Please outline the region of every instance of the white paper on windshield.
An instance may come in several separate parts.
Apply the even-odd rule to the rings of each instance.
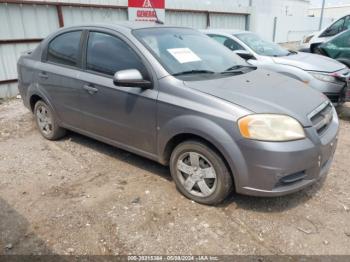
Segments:
[[[187,48],[175,48],[171,49],[167,49],[167,50],[180,64],[185,63],[201,61],[200,57],[197,56],[191,49]]]

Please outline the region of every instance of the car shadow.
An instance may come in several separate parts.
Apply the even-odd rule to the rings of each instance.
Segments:
[[[31,226],[28,220],[16,211],[8,202],[1,198],[0,199],[0,256],[7,255],[53,255],[53,253],[50,249],[46,244],[44,240],[40,239],[36,234],[31,231]]]
[[[231,205],[237,205],[239,208],[252,210],[260,212],[282,212],[286,210],[291,209],[307,201],[315,195],[323,185],[325,179],[324,178],[311,186],[298,192],[286,196],[269,198],[265,197],[256,197],[240,195],[233,193],[230,195],[226,201],[218,206],[220,208],[225,208]],[[73,132],[69,132],[65,139],[97,151],[101,153],[135,166],[141,169],[147,170],[148,172],[166,179],[170,182],[173,183],[168,167],[165,167],[155,162],[118,148],[95,140],[90,138]]]
[[[108,156],[119,160],[145,170],[149,172],[159,176],[169,181],[173,181],[172,180],[171,176],[167,167],[163,166],[156,162],[121,149],[96,140],[79,134],[72,131],[69,131],[67,135],[63,140],[69,140],[74,143],[76,143]]]

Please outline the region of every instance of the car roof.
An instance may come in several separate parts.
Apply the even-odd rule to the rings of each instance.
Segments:
[[[65,26],[66,29],[71,28],[95,27],[97,27],[115,30],[118,29],[128,29],[130,30],[148,28],[165,28],[163,27],[170,28],[168,27],[175,28],[188,28],[186,27],[173,26],[161,24],[154,22],[136,22],[124,21],[126,22],[108,23],[96,23],[86,24],[88,23],[66,27]]]
[[[241,30],[233,29],[204,29],[206,30],[201,30],[201,32],[206,33],[211,33],[224,34],[235,35],[243,33],[253,33],[250,31]]]

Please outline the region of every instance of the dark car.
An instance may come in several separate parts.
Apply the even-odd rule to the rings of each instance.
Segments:
[[[335,59],[349,67],[350,67],[350,30],[347,30],[336,37],[322,44],[317,48],[316,52],[318,53],[329,57]]]
[[[232,190],[244,194],[260,196],[279,196],[300,190],[326,175],[331,165],[336,146],[339,123],[335,109],[325,96],[300,82],[279,74],[253,67],[226,48],[198,31],[187,28],[138,23],[134,24],[78,26],[62,29],[49,36],[32,52],[22,56],[18,61],[19,89],[25,105],[34,113],[39,130],[46,139],[54,140],[63,137],[66,128],[170,166],[171,174],[178,188],[187,197],[203,204],[217,204],[224,200]]]

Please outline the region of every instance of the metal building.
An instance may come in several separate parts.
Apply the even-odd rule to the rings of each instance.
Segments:
[[[106,22],[110,23],[128,20],[128,14],[127,10],[128,0],[60,0],[56,1],[44,0],[0,0],[0,97],[11,97],[17,95],[17,77],[16,62],[22,52],[33,48],[47,35],[60,27],[89,22]],[[251,13],[251,9],[249,6],[249,0],[217,0],[213,1],[193,0],[166,0],[166,23],[174,25],[188,26],[198,28],[216,27],[225,28],[235,28],[244,29],[248,28],[248,17]]]
[[[16,62],[21,53],[29,49],[33,49],[40,41],[50,33],[60,27],[77,24],[97,22],[106,22],[110,23],[128,20],[128,0],[0,0],[0,97],[10,97],[17,94],[17,77]],[[290,17],[286,23],[282,18],[278,29],[281,32],[275,40],[282,42],[288,40],[288,36],[295,25],[303,26],[304,22],[297,15],[307,14],[309,0],[165,0],[165,24],[187,26],[201,29],[210,27],[214,28],[249,29],[255,31],[273,41],[273,32],[275,17]],[[281,26],[288,23],[286,29]]]

